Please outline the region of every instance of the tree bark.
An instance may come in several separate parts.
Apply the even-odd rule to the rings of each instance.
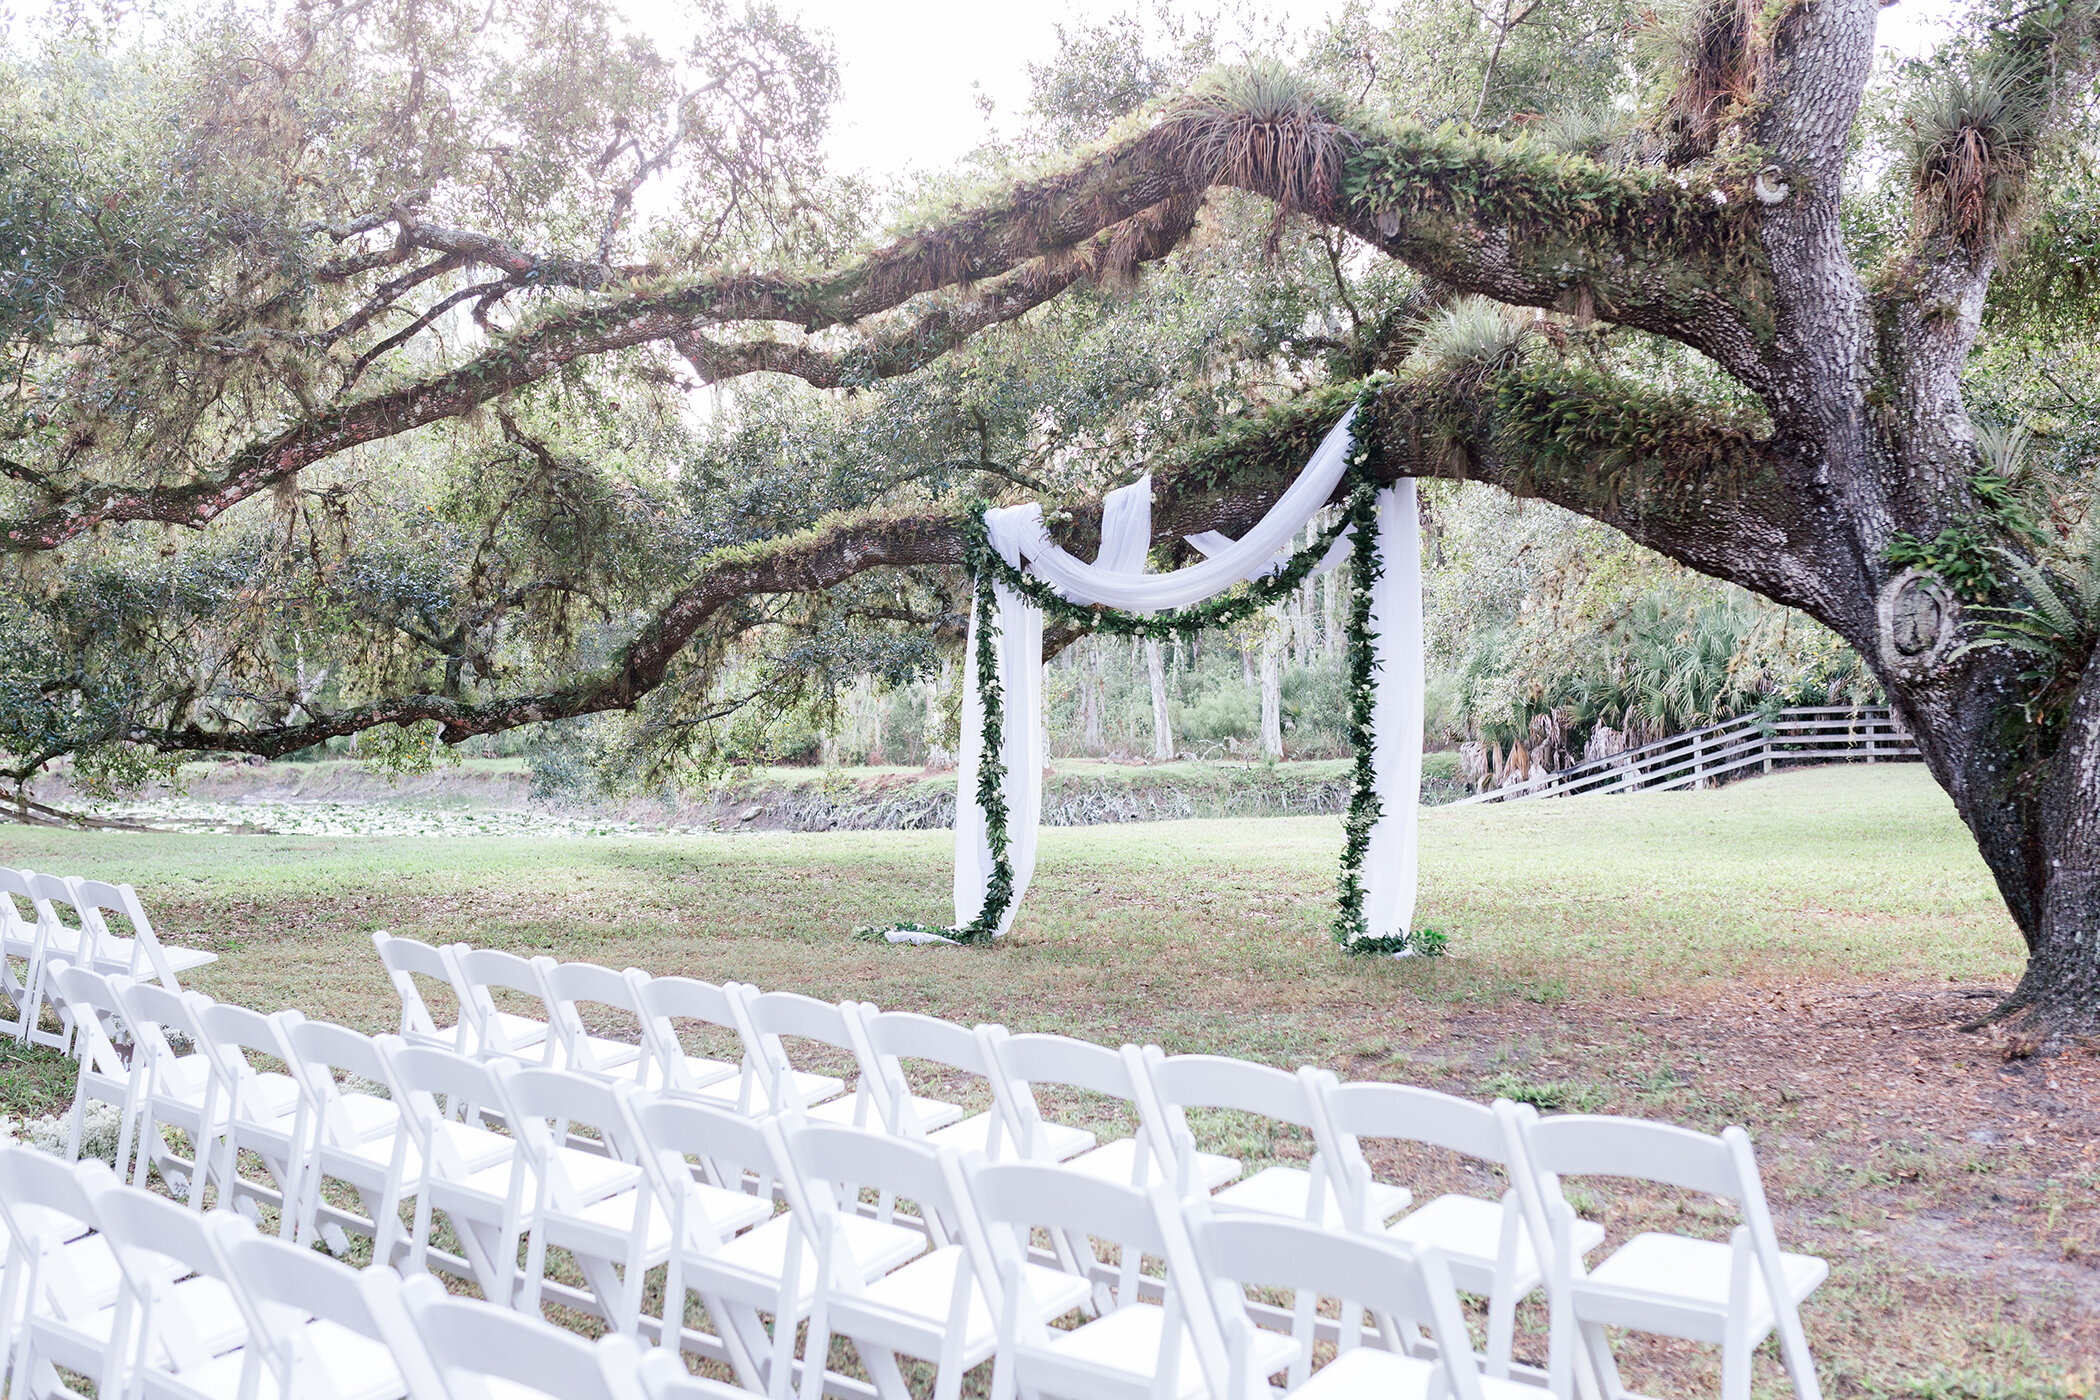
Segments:
[[[1143,643],[1152,705],[1154,745],[1153,752],[1154,761],[1171,761],[1175,756],[1174,738],[1166,687],[1165,669],[1161,645],[1158,641],[1148,639]]]
[[[1283,756],[1283,748],[1280,707],[1280,646],[1281,618],[1272,617],[1270,626],[1263,634],[1260,669],[1261,740],[1264,757],[1272,761],[1280,761]]]

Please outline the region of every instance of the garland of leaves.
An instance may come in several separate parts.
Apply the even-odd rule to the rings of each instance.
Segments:
[[[1072,602],[1046,582],[1013,565],[991,545],[982,502],[973,502],[961,522],[965,563],[974,576],[973,609],[977,678],[983,723],[976,796],[984,817],[994,868],[979,915],[967,925],[938,929],[910,922],[891,926],[898,930],[935,935],[960,944],[980,944],[994,939],[1014,894],[1008,852],[1008,812],[1003,793],[1003,697],[993,636],[998,586],[1027,598],[1047,615],[1089,631],[1166,642],[1205,628],[1229,627],[1290,594],[1309,577],[1344,532],[1353,529],[1349,613],[1346,646],[1350,700],[1348,728],[1354,759],[1333,935],[1345,951],[1358,954],[1443,953],[1446,936],[1429,929],[1375,938],[1368,935],[1363,906],[1362,868],[1381,806],[1374,787],[1372,724],[1377,664],[1370,630],[1373,586],[1382,573],[1377,550],[1377,482],[1370,468],[1370,449],[1360,438],[1353,442],[1343,478],[1350,491],[1341,516],[1273,571],[1200,603],[1149,615]],[[1378,390],[1375,380],[1364,382],[1356,406],[1360,413]],[[857,934],[880,939],[888,930],[865,928]]]

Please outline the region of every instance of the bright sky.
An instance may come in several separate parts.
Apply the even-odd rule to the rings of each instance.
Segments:
[[[781,7],[833,33],[843,65],[842,101],[830,147],[839,165],[889,175],[909,168],[938,169],[954,162],[980,140],[986,130],[975,100],[980,87],[1010,117],[1028,98],[1028,64],[1044,62],[1055,53],[1055,26],[1080,20],[1102,20],[1134,6],[1127,0],[862,0],[785,0]],[[1880,14],[1880,42],[1908,56],[1927,52],[1946,31],[1957,0],[1903,0]],[[1296,24],[1307,27],[1339,9],[1342,0],[1296,0],[1287,9]],[[653,0],[630,0],[639,15]]]
[[[888,176],[910,169],[935,170],[951,165],[985,135],[985,123],[975,100],[982,91],[1009,120],[1028,97],[1028,65],[1054,56],[1056,25],[1103,19],[1137,7],[1150,12],[1153,0],[780,0],[781,7],[832,33],[843,65],[843,92],[829,148],[840,166]],[[1907,56],[1926,52],[1945,33],[1959,0],[1902,0],[1880,14],[1881,43]],[[52,0],[0,0],[0,32],[32,26],[52,9]],[[625,0],[628,11],[641,25],[677,29],[677,0]],[[1284,7],[1298,26],[1310,26],[1340,8],[1343,0],[1286,0]],[[1396,7],[1388,0],[1375,6],[1383,14]]]

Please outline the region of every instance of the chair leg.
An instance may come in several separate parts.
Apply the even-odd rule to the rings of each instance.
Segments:
[[[1722,1356],[1721,1400],[1749,1400],[1750,1393],[1752,1348],[1740,1337],[1732,1337],[1724,1342]]]
[[[1493,1379],[1508,1379],[1513,1351],[1514,1318],[1517,1302],[1512,1288],[1498,1288],[1490,1298],[1487,1335],[1486,1374]]]

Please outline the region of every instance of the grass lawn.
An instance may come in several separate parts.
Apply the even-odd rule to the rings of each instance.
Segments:
[[[1787,1242],[1831,1259],[1835,1276],[1809,1307],[1808,1324],[1832,1394],[2086,1395],[2100,1347],[2100,1060],[2081,1052],[2035,1061],[2002,1041],[1953,1029],[2019,973],[2020,941],[1950,804],[1915,764],[1810,770],[1704,792],[1563,800],[1424,813],[1420,919],[1452,936],[1449,958],[1406,962],[1343,959],[1327,940],[1340,825],[1333,817],[1047,829],[1015,935],[995,950],[893,948],[848,939],[852,926],[901,918],[946,921],[946,833],[731,834],[662,840],[365,840],[12,831],[0,836],[0,863],[134,882],[167,936],[221,952],[195,984],[215,996],[384,1030],[399,1013],[367,939],[372,928],[876,1002],[963,1019],[1334,1068],[1346,1077],[1400,1079],[1463,1093],[1751,1128]],[[1726,1231],[1707,1205],[1630,1187],[1594,1197],[1617,1238],[1639,1227]],[[1630,1344],[1628,1382],[1657,1394],[1710,1393],[1717,1364],[1703,1348]],[[47,1112],[56,1067],[0,1059],[0,1108]],[[1418,1197],[1493,1184],[1427,1152],[1394,1155]],[[1243,1157],[1303,1157],[1303,1141],[1214,1123]],[[1760,1358],[1760,1387],[1777,1385],[1777,1364]],[[1534,1316],[1519,1349],[1543,1350]]]

